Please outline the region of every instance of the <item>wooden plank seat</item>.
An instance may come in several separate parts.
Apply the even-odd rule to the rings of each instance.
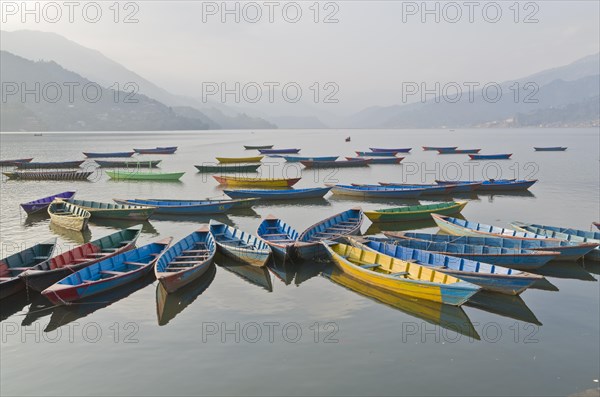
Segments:
[[[186,250],[184,251],[181,252],[185,254],[188,253],[205,253],[211,251],[209,250]]]
[[[282,236],[287,236],[287,234],[285,233],[275,233],[273,234],[264,234],[263,237]]]
[[[8,268],[8,271],[17,271],[22,272],[20,271],[30,270],[30,267],[11,267],[13,268]]]
[[[120,275],[126,273],[126,272],[117,271],[103,270],[105,271],[101,271],[98,273],[102,274],[115,276]]]
[[[74,259],[73,262],[81,263],[90,261],[91,260],[96,259],[94,258],[76,258],[78,259]]]
[[[105,253],[100,252],[96,253],[90,253],[85,256],[89,257],[101,257],[110,255],[110,253]]]
[[[85,279],[81,281],[83,282],[81,283],[92,283],[97,281],[99,280],[89,280]]]
[[[135,262],[126,261],[122,264],[133,266],[145,266],[149,265],[147,263],[143,263]]]
[[[277,243],[286,242],[295,242],[295,240],[291,239],[277,239],[273,240],[269,240],[267,241]]]
[[[205,259],[208,256],[188,255],[190,256],[178,256],[172,259],[177,260],[186,259],[191,260],[195,262],[197,262]]]
[[[396,277],[406,276],[410,274],[410,273],[405,271],[403,272],[397,272],[388,274],[389,276]]]
[[[353,229],[354,228],[348,227],[331,227],[325,230],[334,230],[345,231],[349,231]]]
[[[37,260],[43,260],[50,259],[46,256],[36,256],[32,259]]]
[[[359,266],[362,267],[360,268],[367,269],[376,268],[382,266],[379,264],[363,264]]]
[[[170,268],[175,267],[171,265],[187,265],[187,267],[188,267],[192,266],[198,262],[199,261],[172,261],[174,262],[170,262],[168,268]]]

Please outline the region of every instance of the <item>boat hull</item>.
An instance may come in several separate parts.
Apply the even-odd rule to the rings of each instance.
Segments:
[[[216,159],[219,163],[224,164],[232,164],[253,163],[260,163],[264,156],[253,156],[251,157],[230,158],[228,157],[216,157]]]
[[[370,165],[375,164],[399,164],[405,158],[403,157],[378,157],[374,158],[352,157],[346,157],[346,160],[351,161],[367,161]]]
[[[232,198],[259,198],[265,200],[290,200],[304,198],[321,198],[330,191],[331,187],[327,187],[323,188],[296,189],[278,190],[224,190],[223,192],[228,196]]]
[[[470,159],[473,160],[495,160],[508,159],[512,156],[512,152],[511,154],[505,154],[487,155],[473,154],[469,154]]]
[[[244,145],[245,150],[249,150],[272,149],[274,145]]]
[[[105,171],[108,176],[112,179],[117,180],[125,180],[148,181],[178,181],[186,172],[166,173],[161,173],[141,172],[137,170],[133,171],[127,170],[112,170],[110,171]]]
[[[17,166],[18,169],[37,169],[60,168],[79,168],[83,164],[85,160],[81,160],[79,161],[55,162],[37,162],[19,163]]]
[[[262,164],[236,164],[234,165],[195,165],[198,171],[204,173],[240,173],[257,172],[257,170]]]
[[[369,189],[361,187],[336,185],[332,187],[331,192],[336,195],[360,198],[416,198],[422,195],[425,189],[400,189],[383,187],[375,189],[376,188]]]
[[[117,152],[101,153],[87,152],[83,152],[84,155],[89,158],[120,158],[131,157],[136,153],[132,151],[133,152]]]
[[[81,181],[88,180],[88,177],[94,172],[90,171],[89,172],[71,171],[16,171],[14,172],[4,172],[2,173],[10,179],[23,180],[58,180]]]
[[[340,157],[338,156],[323,156],[319,157],[315,156],[316,157],[296,156],[282,156],[283,159],[287,162],[291,162],[312,161],[335,161]]]
[[[447,215],[459,214],[467,204],[467,202],[454,202],[452,203],[441,203],[447,205],[441,206],[437,204],[414,206],[408,206],[406,211],[399,212],[383,211],[364,211],[365,215],[373,222],[399,222],[404,221],[427,220],[431,219],[431,213]]]
[[[162,160],[136,161],[120,161],[98,160],[93,160],[102,168],[116,168],[120,167],[127,168],[157,168]]]
[[[364,167],[369,166],[370,161],[362,159],[360,160],[333,161],[300,161],[301,164],[307,168],[339,168],[360,167]]]
[[[534,147],[534,150],[537,151],[564,151],[568,148],[566,147]]]
[[[22,163],[30,162],[34,159],[32,158],[27,158],[25,159],[3,160],[0,160],[0,166],[17,166]]]
[[[273,187],[290,187],[297,183],[302,178],[278,179],[252,178],[242,178],[221,176],[213,175],[213,178],[218,182],[223,185],[234,186],[250,186]]]
[[[75,191],[67,191],[69,192],[64,192],[29,202],[20,204],[23,209],[28,215],[41,211],[46,210],[50,204],[54,199],[59,198],[66,200],[70,199],[74,197],[76,193]]]
[[[295,148],[291,149],[259,149],[260,154],[295,154],[300,152],[300,149],[296,149]]]
[[[438,147],[424,146],[422,147],[424,151],[430,151],[447,150],[454,150],[458,148],[459,147]]]

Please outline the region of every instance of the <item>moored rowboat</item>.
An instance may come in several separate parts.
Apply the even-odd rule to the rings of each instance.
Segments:
[[[4,258],[0,259],[0,299],[4,299],[8,296],[12,295],[23,289],[25,285],[19,277],[21,273],[39,264],[48,260],[52,255],[55,249],[56,243],[56,237],[45,242],[37,244],[8,256]]]
[[[388,152],[383,152],[363,151],[355,151],[356,155],[360,157],[375,157],[373,156],[381,157],[379,156],[386,157],[395,157],[398,152],[394,151]]]
[[[192,215],[215,214],[223,213],[236,206],[244,206],[254,201],[253,199],[233,200],[187,200],[165,199],[112,199],[116,202],[122,204],[135,205],[150,206],[154,207],[154,214],[171,215]]]
[[[81,160],[77,161],[73,161],[53,162],[33,162],[19,163],[17,166],[18,169],[37,169],[60,168],[79,168],[83,164],[85,160]]]
[[[204,225],[196,231],[185,237],[173,245],[160,256],[155,267],[155,276],[162,286],[170,293],[174,292],[184,286],[195,280],[204,274],[209,268],[213,262],[214,256],[216,252],[216,246],[214,238],[209,229],[208,225]]]
[[[448,150],[454,150],[458,148],[456,146],[450,147],[438,147],[426,146],[422,146],[423,150],[425,151],[429,151]]]
[[[294,148],[291,148],[287,149],[259,149],[260,154],[292,154],[299,153],[301,149]]]
[[[139,160],[125,161],[98,160],[97,160],[94,160],[100,167],[105,168],[116,168],[120,167],[129,168],[156,168],[162,160],[151,160],[143,161]]]
[[[0,160],[0,166],[17,166],[23,163],[31,162],[34,159],[32,158],[26,158],[24,159],[4,160]]]
[[[116,255],[84,268],[68,276],[44,290],[42,294],[53,303],[57,305],[66,304],[108,291],[139,279],[150,272],[161,253],[168,247],[173,238],[168,238],[143,246],[139,248]]]
[[[22,279],[28,287],[40,292],[67,276],[79,270],[92,264],[134,248],[142,229],[142,225],[138,225],[130,228],[124,229],[76,247],[68,251],[63,252],[56,256],[33,267],[20,275]]]
[[[261,165],[260,163],[256,164],[215,164],[211,165],[207,164],[199,165],[195,165],[198,171],[204,173],[239,173],[256,172]]]
[[[142,154],[173,154],[177,151],[177,147],[156,147],[158,148],[138,149],[133,149],[135,153]]]
[[[84,155],[89,158],[104,158],[125,157],[131,157],[136,152],[133,151],[129,152],[83,152]]]
[[[291,162],[312,161],[333,161],[337,160],[340,156],[315,156],[311,157],[307,156],[292,156],[282,155],[281,158],[282,158],[287,162]]]
[[[508,154],[493,154],[489,155],[473,154],[469,154],[470,159],[473,160],[486,160],[505,159],[509,159],[512,155],[512,153]]]
[[[98,218],[111,219],[142,220],[147,220],[153,213],[156,207],[139,205],[121,204],[107,203],[85,200],[68,199],[68,201],[72,204],[90,212],[92,219]]]
[[[247,150],[251,150],[268,149],[272,149],[274,145],[244,145],[244,148]]]
[[[140,171],[142,170],[138,169],[134,170],[110,170],[105,171],[108,176],[112,179],[117,180],[127,180],[150,181],[178,181],[186,172],[162,173]]]
[[[287,200],[303,198],[321,198],[330,191],[331,187],[326,187],[322,188],[292,189],[282,189],[284,190],[277,189],[239,190],[222,190],[226,195],[232,198],[259,198],[265,200]]]
[[[564,151],[568,148],[566,147],[562,147],[558,146],[560,147],[534,147],[534,150],[537,151]]]
[[[538,181],[536,180],[520,180],[508,179],[496,180],[490,179],[492,180],[480,181],[450,181],[436,180],[436,183],[441,185],[456,184],[460,184],[479,183],[480,185],[477,189],[478,192],[509,191],[526,190]]]
[[[403,157],[377,157],[373,158],[359,157],[346,157],[346,160],[351,161],[367,161],[370,165],[375,164],[398,164],[405,158]]]
[[[89,176],[94,172],[90,171],[88,172],[72,171],[16,171],[14,172],[4,172],[2,173],[10,179],[23,180],[61,180],[80,181],[87,180]]]
[[[232,186],[254,186],[277,187],[290,187],[297,183],[301,178],[256,178],[244,177],[222,176],[213,175],[213,178],[219,182],[220,184]]]
[[[259,163],[265,157],[263,156],[253,156],[251,157],[216,157],[216,160],[220,163]]]
[[[79,231],[84,230],[88,225],[88,221],[91,216],[90,212],[74,205],[61,199],[55,199],[48,207],[47,211],[50,216],[52,223],[67,229]]]
[[[369,149],[373,152],[390,152],[403,153],[407,153],[411,151],[413,149],[411,148],[376,148],[370,147]]]
[[[426,190],[422,188],[413,189],[407,188],[400,188],[377,186],[363,186],[341,185],[333,185],[331,192],[335,195],[364,198],[417,198]]]
[[[407,206],[369,211],[364,211],[365,215],[373,222],[389,222],[410,221],[427,219],[431,219],[430,213],[436,213],[446,215],[453,215],[461,212],[463,208],[467,205],[466,201],[462,202],[444,202],[421,205]]]
[[[349,245],[339,243],[329,246],[323,243],[330,258],[338,269],[352,277],[374,288],[379,288],[390,292],[397,293],[419,299],[423,299],[458,306],[464,303],[481,288],[475,285],[427,267],[388,256],[381,253],[365,250]]]
[[[32,214],[39,211],[46,210],[50,204],[54,199],[58,198],[66,200],[70,199],[74,197],[76,192],[74,191],[67,191],[32,201],[25,203],[21,203],[20,206],[24,209],[27,214]]]
[[[365,167],[369,165],[370,161],[371,160],[362,159],[358,160],[334,161],[318,161],[314,160],[304,161],[299,162],[307,168],[337,168],[360,167]]]
[[[298,232],[288,224],[272,215],[268,215],[259,225],[257,231],[257,236],[262,239],[265,243],[271,247],[273,253],[285,260],[294,255],[294,245],[299,236]]]
[[[223,254],[229,257],[249,264],[255,266],[261,267],[266,264],[271,254],[271,249],[264,241],[251,234],[245,232],[241,230],[214,220],[210,220],[210,230],[216,242],[218,247]]]
[[[379,182],[379,185],[383,186],[405,188],[422,188],[426,189],[426,194],[449,194],[471,192],[478,190],[482,184],[481,182],[462,183],[452,184],[410,184],[390,182]],[[435,189],[441,186],[445,187],[447,189]]]
[[[482,150],[480,149],[469,149],[443,148],[440,148],[436,149],[438,152],[438,154],[474,154],[478,153]]]

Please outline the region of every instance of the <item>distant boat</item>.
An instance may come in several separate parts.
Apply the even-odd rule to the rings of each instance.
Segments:
[[[0,166],[17,166],[22,163],[32,162],[33,158],[26,158],[24,159],[4,160],[0,160]]]
[[[157,148],[139,149],[133,149],[136,153],[141,154],[173,154],[177,151],[178,147],[155,147]]]
[[[355,159],[357,160],[333,161],[301,161],[300,163],[307,168],[337,168],[360,167],[364,167],[369,166],[370,160],[366,159]]]
[[[260,163],[250,164],[237,163],[235,164],[218,164],[210,165],[206,164],[200,165],[195,165],[198,171],[202,173],[240,173],[257,172],[257,170],[261,165]]]
[[[92,216],[92,219],[102,218],[103,219],[119,219],[145,221],[153,214],[155,207],[138,205],[106,203],[84,200],[69,199],[68,201],[72,204],[90,212]]]
[[[133,151],[129,152],[83,152],[84,155],[89,158],[104,158],[125,157],[131,157],[136,152]]]
[[[323,188],[290,189],[265,189],[245,190],[241,189],[237,190],[224,190],[223,192],[228,196],[232,198],[259,198],[263,200],[288,200],[312,198],[321,198],[330,191],[331,187],[325,187]]]
[[[427,220],[431,219],[430,213],[436,213],[446,215],[450,215],[460,213],[467,204],[465,200],[464,202],[444,202],[421,205],[407,206],[369,211],[364,211],[365,215],[373,222],[389,222],[410,221],[427,219]]]
[[[376,164],[399,164],[406,157],[376,157],[372,158],[362,157],[344,157],[349,161],[367,161],[369,165]]]
[[[468,154],[472,161],[473,160],[492,160],[509,159],[512,155],[512,153],[508,154],[493,154],[489,155],[473,154]]]
[[[450,184],[461,184],[478,183],[482,184],[477,188],[477,192],[511,191],[526,190],[530,188],[531,186],[537,182],[537,180],[525,180],[505,179],[497,180],[492,179],[484,181],[450,181],[436,180],[437,184],[445,185]]]
[[[396,151],[379,152],[369,151],[355,151],[356,155],[360,157],[369,157],[376,156],[391,157],[395,157],[398,152]]]
[[[383,186],[405,188],[421,188],[426,189],[424,194],[450,194],[472,192],[478,190],[481,186],[483,182],[470,182],[451,184],[408,184],[404,183],[384,182],[379,182],[379,185]],[[442,190],[435,189],[441,185],[447,188]]]
[[[60,198],[66,200],[70,199],[74,197],[76,192],[74,191],[67,191],[42,198],[24,203],[19,204],[27,214],[32,214],[47,209],[50,204],[57,198]]]
[[[126,170],[115,170],[105,171],[108,176],[112,179],[119,180],[127,180],[150,181],[177,181],[186,173],[184,172],[163,173],[157,172],[151,172],[142,171],[138,169],[130,169]]]
[[[430,151],[447,150],[454,150],[458,148],[456,147],[436,147],[428,146],[424,146],[422,147],[424,151]]]
[[[299,153],[301,149],[294,148],[291,148],[287,149],[261,149],[258,151],[262,154],[290,154]]]
[[[50,162],[33,162],[19,163],[17,166],[18,169],[37,169],[60,168],[79,168],[83,164],[85,160],[79,160],[77,161]]]
[[[216,157],[216,160],[220,163],[259,163],[265,157],[263,156],[253,156],[251,157]]]
[[[413,149],[411,148],[378,148],[370,147],[369,149],[374,152],[390,152],[403,153],[407,153],[411,151]]]
[[[17,171],[13,172],[4,172],[2,173],[10,179],[23,180],[59,180],[80,181],[87,180],[93,173],[93,171],[86,172],[74,171]]]
[[[537,151],[564,151],[568,148],[566,147],[534,147],[534,150]]]
[[[283,155],[280,157],[286,160],[284,161],[291,162],[312,161],[333,161],[337,160],[339,156],[315,156],[311,157],[305,156],[295,156]]]
[[[349,135],[345,140],[345,142],[350,142],[351,141],[351,137]]]
[[[254,178],[244,177],[222,176],[213,175],[213,178],[218,182],[223,185],[236,186],[253,186],[276,187],[290,187],[297,183],[301,178]]]
[[[117,168],[121,167],[126,168],[156,168],[162,160],[143,160],[145,161],[139,160],[121,161],[101,160],[94,160],[100,167],[105,168]]]
[[[194,215],[217,214],[224,213],[236,206],[246,205],[248,201],[252,202],[255,201],[251,199],[235,200],[185,200],[163,199],[131,199],[127,200],[121,199],[113,199],[116,203],[132,205],[153,206],[155,214],[170,215]]]
[[[247,150],[255,150],[268,149],[272,149],[274,145],[255,145],[257,146],[251,145],[244,145],[244,148]]]
[[[363,186],[341,185],[334,185],[331,191],[334,195],[338,195],[361,198],[417,198],[426,190],[422,188],[413,189],[407,188],[401,188],[378,186]]]
[[[439,154],[473,154],[478,153],[482,150],[480,149],[466,149],[446,148],[438,148],[434,150],[437,150]]]

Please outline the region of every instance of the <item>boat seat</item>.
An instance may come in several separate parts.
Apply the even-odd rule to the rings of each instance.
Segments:
[[[137,266],[147,266],[148,264],[146,263],[132,262],[127,261],[122,263],[126,265]]]
[[[390,276],[395,277],[406,276],[410,274],[410,273],[405,271],[403,272],[399,272],[387,274]]]
[[[211,251],[209,250],[184,250],[186,251],[182,251],[182,253],[203,253]]]
[[[97,281],[99,280],[82,280],[82,283],[92,283]]]
[[[74,259],[73,262],[75,262],[82,263],[87,262],[94,259],[95,258],[77,258],[79,259]]]
[[[37,256],[32,259],[37,260],[44,260],[49,258],[46,256]]]
[[[103,252],[113,252],[118,250],[118,248],[106,248],[101,251]]]
[[[261,236],[263,237],[280,236],[287,236],[287,234],[285,233],[277,233],[273,234],[265,234]]]
[[[267,240],[270,242],[280,243],[281,242],[293,242],[296,240],[290,239],[278,239],[274,240]]]
[[[382,266],[379,264],[362,264],[364,265],[359,265],[361,268],[366,269],[376,268]]]
[[[170,268],[177,267],[175,266],[171,266],[174,265],[187,265],[187,266],[188,267],[192,266],[199,261],[172,261],[174,262],[170,262],[168,267]],[[187,267],[185,266],[183,266],[183,267]]]
[[[191,255],[187,256],[183,255],[185,256],[178,256],[172,259],[175,259],[173,260],[186,259],[190,259],[194,261],[198,261],[207,257],[208,256],[202,255]]]
[[[110,253],[90,253],[85,256],[89,257],[101,257],[110,255]]]
[[[8,268],[9,271],[22,271],[29,270],[32,268],[28,267],[11,267],[13,268]]]
[[[126,272],[116,271],[111,271],[105,270],[107,271],[101,271],[98,273],[103,274],[116,276],[119,275],[123,274]]]

